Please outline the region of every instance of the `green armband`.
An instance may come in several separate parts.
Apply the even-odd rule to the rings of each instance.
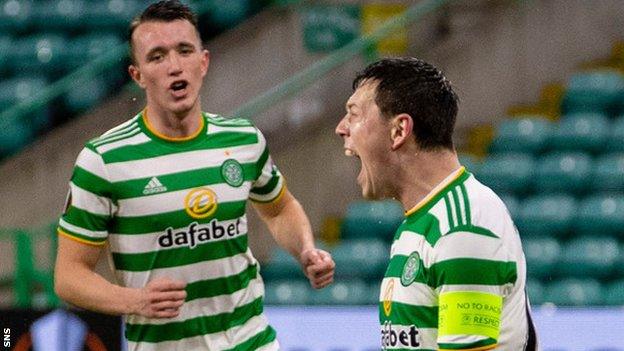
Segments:
[[[439,303],[438,336],[459,335],[475,335],[486,336],[493,339],[498,340],[500,329],[500,320],[502,308],[502,297],[497,295],[483,292],[478,292],[454,291],[440,294]]]

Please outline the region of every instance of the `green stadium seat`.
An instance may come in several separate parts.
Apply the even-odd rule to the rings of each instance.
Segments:
[[[371,300],[369,287],[365,284],[363,280],[357,279],[351,280],[340,280],[323,289],[314,292],[312,299],[313,304],[318,305],[360,305],[369,304]]]
[[[350,240],[342,240],[331,252],[336,265],[336,277],[344,277],[351,278],[355,277],[375,279],[380,279],[386,269],[389,257],[389,247],[382,239],[354,239]]]
[[[544,195],[537,195],[527,198],[523,201],[515,222],[522,237],[547,237],[551,236],[560,237],[566,236],[570,232],[573,220],[576,214],[577,208],[577,202],[571,195],[565,194],[556,194],[550,195],[546,194]]]
[[[68,59],[68,68],[72,70],[77,68],[99,57],[120,45],[125,45],[119,36],[109,33],[105,34],[93,33],[88,34],[73,38],[69,44],[67,51]],[[119,67],[115,69],[122,69]]]
[[[85,25],[85,11],[89,4],[82,0],[47,0],[45,1],[38,1],[34,2],[33,13],[33,22],[36,28],[43,32],[50,31],[62,31],[68,33],[77,32]]]
[[[604,151],[609,152],[624,152],[624,114],[613,121],[610,127],[610,130],[607,137],[607,141],[604,146]]]
[[[624,195],[618,194],[608,194],[604,195],[596,195],[583,199],[579,204],[579,211],[574,226],[575,230],[580,234],[589,235],[617,235],[622,236],[624,233]]]
[[[229,28],[243,21],[248,15],[251,9],[250,6],[250,0],[212,0],[212,11],[210,11],[210,21],[219,27],[224,28]]]
[[[583,277],[588,276],[606,278],[611,276],[614,272],[615,267],[617,263],[620,251],[617,240],[612,237],[581,236],[573,239],[563,247],[562,254],[557,269],[561,275],[576,277]]]
[[[0,158],[11,155],[18,151],[28,144],[33,140],[33,131],[20,121],[14,122],[10,122],[6,122],[0,123],[1,128],[0,129]]]
[[[598,113],[576,113],[564,116],[554,130],[553,134],[549,142],[549,148],[558,151],[582,151],[595,153],[601,151],[608,138],[610,123],[605,115]]]
[[[556,281],[546,286],[545,302],[550,302],[556,305],[567,306],[576,306],[599,305],[603,303],[602,288],[600,283],[594,279],[563,279],[565,280]]]
[[[522,238],[522,244],[526,259],[528,276],[535,279],[544,279],[551,278],[556,275],[557,263],[561,254],[561,246],[555,238],[545,236],[540,238]]]
[[[534,179],[534,184],[535,190],[543,192],[568,192],[581,193],[587,190],[592,163],[591,157],[585,153],[575,152],[553,152],[542,157],[537,161],[536,172]]]
[[[8,71],[8,67],[7,63],[8,59],[8,52],[10,49],[12,45],[12,39],[10,36],[4,35],[0,35],[0,73],[4,74]]]
[[[482,164],[476,176],[479,180],[497,192],[520,194],[530,191],[532,174],[535,166],[533,157],[529,154],[523,153],[504,153],[502,154],[493,154],[487,157]]]
[[[533,306],[537,306],[543,304],[545,300],[545,289],[543,284],[539,280],[528,278],[526,284],[526,291],[527,291],[530,303]]]
[[[265,291],[264,302],[268,305],[305,305],[310,303],[311,297],[311,289],[307,281],[291,280],[284,280],[280,281],[268,282],[265,286]]]
[[[624,305],[624,279],[620,279],[610,283],[607,285],[605,293],[605,300],[604,302],[608,305],[614,305],[620,306]]]
[[[535,154],[541,151],[545,146],[552,132],[552,127],[550,122],[544,118],[527,116],[523,118],[518,118],[506,119],[501,122],[496,131],[496,135],[490,147],[491,152],[523,152]]]
[[[40,76],[24,76],[17,77],[0,82],[0,110],[4,110],[19,102],[30,100],[37,93],[45,88],[49,82]],[[40,131],[49,126],[50,120],[49,112],[45,107],[36,113],[29,114],[25,121],[17,122],[11,132],[16,132],[16,140],[21,140],[23,136]],[[17,131],[23,128],[30,129],[28,133],[21,133]],[[29,140],[28,136],[25,140]],[[5,134],[9,132],[4,131]]]
[[[378,238],[387,241],[391,241],[394,236],[396,230],[404,218],[404,212],[402,207],[398,202],[387,200],[385,201],[357,201],[349,204],[341,229],[341,238],[346,239]]]
[[[592,189],[600,191],[620,191],[624,190],[624,153],[617,153],[615,154],[605,154],[595,160],[594,167],[591,179],[591,185]]]
[[[515,221],[519,214],[520,208],[520,203],[517,197],[512,194],[499,194],[499,196],[507,208],[512,218]]]
[[[562,105],[562,109],[564,113],[584,112],[596,112],[609,114],[617,108],[620,102],[622,92],[624,92],[624,77],[616,71],[612,70],[602,70],[590,72],[578,73],[570,78],[564,97]]]
[[[306,279],[304,275],[300,264],[290,254],[285,251],[277,248],[273,253],[271,259],[261,267],[261,273],[264,279],[268,281],[287,279]]]
[[[125,33],[134,15],[144,8],[142,5],[135,1],[113,0],[105,0],[90,4],[84,11],[84,18],[86,25],[95,30],[99,31],[106,30],[112,31],[116,33]]]
[[[66,107],[73,113],[77,113],[82,112],[94,106],[106,96],[110,90],[112,86],[111,82],[108,82],[105,77],[99,76],[80,82],[76,82],[74,89],[72,89],[63,97]]]
[[[13,44],[14,49],[9,52],[9,64],[12,69],[17,72],[23,72],[47,74],[49,78],[53,73],[61,71],[67,58],[66,52],[67,42],[65,38],[59,35],[53,34],[36,34],[32,36],[16,39]]]
[[[29,0],[5,0],[0,2],[0,32],[17,34],[22,33],[32,24],[33,20],[32,12],[33,2]]]

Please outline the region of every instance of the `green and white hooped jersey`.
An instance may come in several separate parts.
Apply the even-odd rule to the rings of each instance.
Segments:
[[[382,345],[385,350],[533,350],[535,338],[531,337],[529,309],[525,293],[526,265],[518,233],[504,204],[494,192],[480,183],[462,167],[452,174],[415,207],[406,213],[406,218],[397,230],[391,249],[391,259],[381,286],[379,310]]]
[[[160,277],[169,277],[187,282],[187,298],[178,317],[171,319],[152,319],[134,315],[126,317],[126,336],[130,350],[278,350],[275,332],[269,325],[263,313],[264,286],[260,276],[258,263],[248,248],[248,231],[245,211],[247,200],[269,202],[277,200],[285,189],[283,178],[271,160],[264,137],[248,120],[228,119],[209,114],[202,114],[202,127],[195,135],[182,139],[173,139],[160,135],[150,126],[143,112],[125,123],[88,142],[78,157],[70,184],[70,193],[65,212],[59,222],[59,234],[91,245],[109,244],[118,282],[125,287],[142,288],[151,280]]]

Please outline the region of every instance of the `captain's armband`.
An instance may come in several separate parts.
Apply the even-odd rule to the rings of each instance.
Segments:
[[[502,307],[502,297],[494,294],[482,292],[469,291],[453,291],[440,294],[439,299],[439,328],[438,333],[439,337],[454,335],[474,335],[483,336],[498,340],[500,332],[500,322]]]

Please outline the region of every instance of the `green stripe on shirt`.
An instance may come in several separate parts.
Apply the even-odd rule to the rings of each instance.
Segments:
[[[178,340],[191,337],[225,331],[233,327],[241,325],[253,317],[261,314],[263,310],[262,301],[262,296],[248,304],[236,308],[230,313],[224,313],[216,315],[198,317],[179,322],[174,322],[156,325],[150,324],[126,324],[126,337],[129,341],[142,342],[150,342],[154,343],[158,342]]]

